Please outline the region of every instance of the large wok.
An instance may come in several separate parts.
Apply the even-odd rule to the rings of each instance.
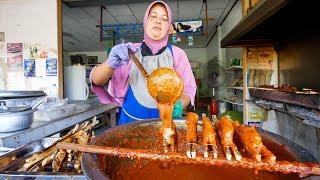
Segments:
[[[237,168],[224,166],[211,167],[188,164],[153,162],[145,160],[129,159],[125,158],[109,157],[109,156],[84,153],[82,160],[82,167],[85,174],[89,179],[167,179],[217,179],[292,179],[297,179],[300,177],[296,174],[284,174],[265,171],[256,171],[252,169]],[[148,121],[140,121],[125,125],[112,128],[103,133],[92,140],[91,145],[128,148],[137,149],[142,149],[163,150],[162,145],[162,141],[159,137],[159,129],[161,125],[161,121],[157,120],[152,120]],[[300,146],[280,136],[263,130],[259,130],[265,145],[270,150],[277,156],[277,160],[282,160],[306,162],[317,162],[317,160],[307,151]],[[185,154],[184,131],[186,127],[184,120],[175,120],[178,133],[178,151]],[[222,158],[223,154],[219,148],[219,157]],[[199,125],[197,130],[201,132],[201,126]]]

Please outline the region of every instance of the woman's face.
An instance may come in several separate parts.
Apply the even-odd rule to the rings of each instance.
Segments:
[[[151,9],[147,20],[146,27],[146,33],[151,39],[156,40],[160,40],[164,37],[165,37],[169,30],[169,26],[168,15],[166,10],[165,7],[159,4],[155,4]]]

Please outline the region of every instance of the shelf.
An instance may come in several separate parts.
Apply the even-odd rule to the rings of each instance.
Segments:
[[[261,0],[247,15],[243,17],[241,21],[225,36],[221,42],[221,47],[225,48],[228,47],[236,47],[259,46],[271,46],[280,44],[287,41],[312,34],[319,33],[319,28],[314,25],[315,21],[314,17],[318,17],[318,7],[319,7],[315,1],[308,3],[304,1],[294,0]]]
[[[224,99],[224,101],[235,105],[243,106],[243,104],[241,103],[234,102],[230,100]]]
[[[299,105],[290,105],[285,103],[267,100],[259,99],[254,99],[253,97],[252,101],[257,105],[262,108],[269,110],[271,109],[279,111],[285,113],[292,115],[290,116],[295,116],[300,118],[303,119],[303,123],[320,128],[320,116],[319,116],[317,111],[310,111],[309,109]]]
[[[227,89],[232,89],[243,90],[243,87],[227,87]]]
[[[258,99],[263,99],[277,102],[295,105],[297,105],[301,107],[310,108],[320,110],[320,96],[316,94],[301,94],[284,92],[276,90],[266,89],[256,88],[258,89],[249,89],[250,95],[252,97]]]
[[[226,69],[228,71],[232,71],[238,69],[242,69],[244,67],[240,66],[232,66]]]

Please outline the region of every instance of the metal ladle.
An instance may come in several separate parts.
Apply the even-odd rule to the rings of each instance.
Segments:
[[[173,104],[181,97],[183,88],[183,82],[179,75],[172,69],[170,68],[159,68],[155,70],[149,75],[142,65],[139,60],[130,49],[129,51],[129,56],[144,76],[146,77],[148,90],[150,94],[158,103],[163,104]]]

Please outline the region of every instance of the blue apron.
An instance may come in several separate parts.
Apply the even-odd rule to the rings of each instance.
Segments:
[[[133,122],[139,120],[143,120],[153,118],[159,118],[159,113],[158,109],[150,108],[145,107],[140,104],[136,99],[131,89],[131,87],[129,87],[128,91],[124,100],[124,102],[121,109],[120,116],[118,123],[118,125],[122,125],[124,124]]]
[[[159,112],[157,108],[149,108],[142,105],[137,101],[131,88],[131,86],[129,86],[128,90],[124,99],[124,103],[123,104],[120,112],[120,116],[118,121],[118,125],[121,125],[129,123],[136,121],[150,119],[159,118]],[[171,53],[173,57],[172,51],[172,47],[173,46],[169,45],[167,46],[171,52]]]

